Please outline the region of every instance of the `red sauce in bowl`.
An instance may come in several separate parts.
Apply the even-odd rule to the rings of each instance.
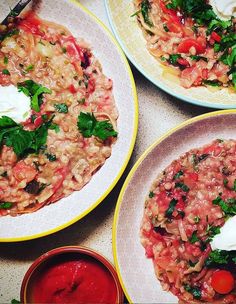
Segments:
[[[111,274],[108,271],[103,265],[92,259],[87,258],[83,258],[79,260],[61,262],[61,263],[49,266],[49,268],[44,270],[37,278],[37,283],[32,290],[32,298],[34,303],[116,303],[117,289]]]
[[[119,294],[119,288],[113,275],[107,267],[106,262],[97,260],[96,258],[85,254],[76,254],[71,252],[64,254],[60,254],[50,257],[38,265],[29,276],[27,280],[25,292],[26,298],[25,297],[27,303],[68,303],[72,304],[87,303],[107,303],[114,304],[120,302]]]

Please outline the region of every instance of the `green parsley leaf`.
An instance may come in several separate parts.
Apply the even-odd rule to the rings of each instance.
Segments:
[[[168,27],[164,22],[163,27],[165,31],[165,32],[169,32],[169,28]]]
[[[188,285],[187,283],[185,286],[184,284],[184,289],[188,292],[192,294],[194,298],[199,300],[200,298],[201,300],[201,290],[197,287]]]
[[[141,13],[141,9],[133,13],[130,17],[132,17],[136,16]]]
[[[225,215],[231,216],[236,215],[236,199],[232,198],[225,201],[219,196],[211,202],[215,205],[216,205],[220,206]]]
[[[12,208],[13,204],[10,202],[0,202],[0,209],[8,209]]]
[[[184,192],[188,192],[190,190],[188,186],[183,183],[179,182],[177,183],[175,183],[175,188],[181,188]]]
[[[25,69],[26,72],[32,71],[34,69],[34,65],[30,64],[32,65],[27,66]]]
[[[149,198],[153,198],[154,196],[154,192],[152,191],[150,191],[149,196]]]
[[[202,60],[206,62],[208,62],[208,59],[205,57],[197,55],[190,55],[190,58],[193,60],[198,61]]]
[[[197,236],[197,231],[194,231],[189,239],[190,243],[193,244],[198,241],[199,241],[199,238]]]
[[[84,104],[85,102],[85,98],[82,98],[76,101],[80,104]]]
[[[21,304],[21,302],[15,299],[12,299],[11,302],[11,304]]]
[[[178,202],[179,201],[173,198],[170,202],[169,205],[168,209],[165,211],[165,217],[170,218],[172,215],[174,211],[175,207]]]
[[[236,180],[235,178],[234,183],[233,189],[236,193]]]
[[[62,104],[54,104],[54,106],[57,111],[57,112],[62,113],[66,113],[64,114],[68,113],[68,106],[64,103],[60,103]]]
[[[94,115],[93,113],[84,113],[82,111],[78,117],[78,121],[77,124],[79,130],[85,138],[92,137],[90,136],[95,136],[103,140],[105,140],[110,137],[117,137],[118,133],[114,130],[112,124],[108,121],[107,120],[103,121],[98,121]]]
[[[217,250],[212,251],[209,255],[206,261],[205,260],[205,265],[208,267],[215,266],[213,265],[217,264],[221,265],[228,264],[229,260],[229,252],[217,249]]]
[[[27,96],[31,98],[31,108],[37,112],[41,111],[40,110],[40,105],[42,104],[43,100],[43,93],[50,94],[53,92],[51,90],[36,83],[32,80],[26,80],[25,82],[19,83],[17,85],[19,93],[20,92],[22,92]]]
[[[54,130],[57,134],[58,133],[60,132],[60,128],[57,124],[53,123],[52,123],[49,128],[50,130]]]
[[[8,64],[9,59],[7,58],[9,57],[4,56],[4,64]]]
[[[5,143],[8,147],[12,147],[14,151],[17,156],[23,156],[30,153],[39,153],[41,146],[45,145],[47,138],[48,133],[48,129],[51,125],[51,121],[45,122],[38,128],[32,131],[24,130],[22,125],[18,124],[8,117],[4,116],[0,119],[0,147]]]
[[[8,69],[3,69],[2,72],[3,75],[10,75],[10,73]]]
[[[220,81],[216,80],[203,80],[202,82],[203,84],[215,87],[218,87],[222,85],[222,83]]]
[[[151,6],[148,0],[143,0],[141,4],[141,11],[144,21],[149,27],[153,27],[153,22],[150,20],[149,15],[149,11],[151,7]]]
[[[181,55],[179,54],[172,54],[170,55],[168,60],[170,64],[175,65],[177,65],[178,62],[177,61],[180,57],[181,59]]]
[[[173,179],[177,179],[181,177],[182,175],[183,177],[183,171],[179,170],[181,171],[179,171],[174,175]]]

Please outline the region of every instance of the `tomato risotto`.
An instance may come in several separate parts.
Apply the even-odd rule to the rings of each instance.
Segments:
[[[24,94],[30,99],[29,116],[21,121],[16,121],[6,113],[0,117],[0,142],[1,146],[0,163],[0,215],[14,215],[36,211],[40,208],[56,201],[82,188],[111,155],[112,145],[116,140],[117,135],[116,126],[118,112],[114,102],[112,91],[112,81],[103,74],[101,65],[95,57],[87,43],[82,39],[77,39],[63,26],[40,19],[32,11],[21,18],[16,18],[0,35],[0,85],[3,89],[12,86],[18,90],[19,94]],[[16,109],[22,106],[15,100]]]
[[[156,275],[164,290],[171,292],[179,298],[180,303],[213,303],[217,304],[228,303],[236,303],[236,290],[234,284],[236,276],[236,251],[219,250],[211,247],[211,243],[215,235],[219,234],[221,228],[229,218],[236,215],[236,140],[216,140],[211,143],[200,148],[191,150],[172,162],[154,182],[146,200],[140,235],[147,257],[152,259]]]

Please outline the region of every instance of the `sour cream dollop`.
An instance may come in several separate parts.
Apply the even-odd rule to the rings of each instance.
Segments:
[[[212,241],[211,242],[211,246],[212,250],[216,250],[217,249],[229,251],[234,250],[236,250],[236,239],[235,235],[236,223],[236,216],[233,216],[226,221],[223,227],[221,227],[220,232],[219,234],[215,235]]]
[[[8,86],[0,86],[0,117],[5,116],[12,118],[15,122],[19,123],[24,121],[28,119],[30,115],[30,98],[26,96],[23,92],[18,92],[18,91],[17,87],[16,87],[12,85]]]
[[[211,4],[213,8],[218,17],[222,19],[230,19],[231,16],[236,16],[236,1],[234,0],[210,0],[210,6]]]

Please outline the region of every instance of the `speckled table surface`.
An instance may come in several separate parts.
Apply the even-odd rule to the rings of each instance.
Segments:
[[[104,255],[111,261],[113,261],[112,248],[112,225],[117,198],[123,182],[129,170],[146,148],[167,131],[187,119],[210,111],[210,109],[194,106],[183,102],[174,98],[163,92],[148,81],[133,67],[132,68],[137,88],[139,103],[139,126],[137,140],[132,157],[126,170],[118,184],[110,194],[99,206],[83,219],[68,228],[49,236],[34,240],[25,242],[13,243],[4,243],[0,244],[0,303],[10,303],[12,299],[19,299],[21,282],[26,271],[34,260],[43,253],[56,247],[72,245],[81,245],[91,247]],[[106,14],[104,4],[102,0],[81,0],[80,2],[90,10],[109,27],[109,23]]]

